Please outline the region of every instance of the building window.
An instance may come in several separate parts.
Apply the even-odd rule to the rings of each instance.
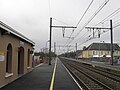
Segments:
[[[6,62],[6,73],[11,73],[12,71],[12,45],[10,44],[8,44],[7,49]]]
[[[28,68],[30,65],[30,49],[28,49],[28,55],[27,66]]]
[[[97,55],[97,51],[93,51],[93,55]]]

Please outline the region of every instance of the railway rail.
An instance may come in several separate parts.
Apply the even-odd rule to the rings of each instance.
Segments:
[[[83,89],[84,90],[120,90],[120,75],[118,74],[116,74],[112,72],[109,71],[111,70],[104,69],[99,67],[99,68],[94,66],[78,62],[71,60],[66,60],[62,58],[60,58],[62,62],[66,67],[72,74],[76,79]]]

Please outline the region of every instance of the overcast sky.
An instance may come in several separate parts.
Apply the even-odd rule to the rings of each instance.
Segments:
[[[53,21],[53,25],[59,25],[76,26],[76,25],[83,14],[92,0],[0,0],[0,20],[16,30],[17,31],[18,31],[27,37],[32,40],[36,43],[35,50],[35,51],[39,51],[46,46],[46,43],[49,39],[49,20],[50,16],[54,18]],[[83,42],[86,41],[88,39],[92,32],[89,31],[85,29],[83,29],[79,34],[69,45],[74,45],[75,47],[75,43],[78,43],[78,49],[80,49],[84,46],[88,46],[90,44],[94,42],[99,42],[101,41],[110,42],[110,35],[109,31],[101,35],[101,38],[97,38],[92,40],[90,40],[85,43]],[[73,29],[66,29],[65,32],[65,37],[69,37],[71,34],[73,32],[71,37],[75,37],[81,29],[88,21],[96,11],[102,4],[104,1],[108,1],[106,0],[94,0],[88,11],[76,29],[73,31]],[[120,0],[110,0],[87,26],[94,26],[120,7]],[[56,44],[59,45],[67,45],[71,39],[65,38],[63,38],[62,29],[59,29],[53,28],[52,39],[52,47],[54,42],[58,43]],[[120,22],[120,15],[119,10],[118,9],[118,13],[107,19],[104,23],[98,25],[104,27],[109,27],[109,20],[112,19],[113,21],[113,26],[115,26],[119,24]],[[120,45],[120,37],[119,39],[120,32],[119,27],[115,27],[117,28],[114,28],[114,42],[119,43]],[[59,48],[58,46],[57,50],[57,51],[62,52],[64,51],[63,48]],[[71,48],[71,50],[74,50],[76,48]],[[101,34],[103,31],[102,29]]]

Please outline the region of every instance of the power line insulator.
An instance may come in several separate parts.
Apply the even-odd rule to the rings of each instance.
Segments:
[[[98,30],[98,38],[100,38],[100,31],[102,30]]]
[[[65,33],[65,28],[62,28],[63,38]]]
[[[73,31],[74,33],[74,28]]]

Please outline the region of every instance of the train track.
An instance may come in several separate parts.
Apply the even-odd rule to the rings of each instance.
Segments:
[[[98,73],[102,75],[115,81],[119,83],[120,81],[120,75],[112,72],[111,71],[110,69],[103,69],[102,67],[102,69],[99,67],[100,68],[89,65],[87,65],[87,68],[85,64],[75,62],[77,66],[78,65],[81,65],[81,67],[85,68],[94,72]]]
[[[61,60],[63,63],[73,75],[77,79],[78,83],[82,86],[84,90],[120,90],[120,77],[117,73],[117,75],[110,72],[108,74],[108,71],[106,70],[101,69],[93,67],[89,65],[84,65],[83,63],[77,62],[71,60],[67,60],[61,59]]]

